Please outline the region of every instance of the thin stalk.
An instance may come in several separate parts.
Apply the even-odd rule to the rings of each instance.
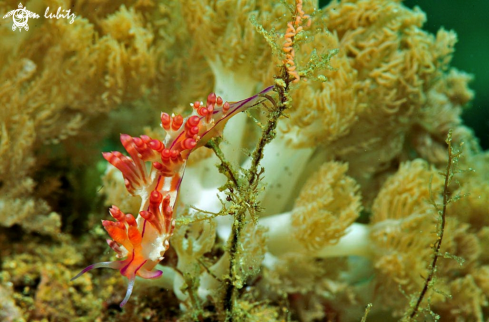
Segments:
[[[237,299],[237,290],[236,286],[237,274],[236,269],[238,257],[238,246],[241,235],[242,230],[244,226],[246,214],[244,209],[236,215],[233,225],[232,232],[230,239],[230,246],[229,250],[230,258],[230,278],[227,282],[225,293],[225,297],[224,308],[226,312],[226,321],[234,321],[234,310]]]
[[[454,157],[456,157],[460,154],[454,155],[453,153],[451,141],[452,141],[452,132],[450,129],[446,142],[448,145],[448,161],[444,175],[445,179],[444,184],[442,209],[440,210],[435,202],[434,203],[437,212],[440,216],[441,221],[437,240],[434,244],[434,255],[429,269],[429,273],[425,281],[423,288],[409,317],[410,320],[416,317],[422,302],[426,295],[435,275],[437,262],[440,256],[440,251],[442,244],[445,231],[446,217],[446,211],[447,205],[450,201],[449,194],[449,185],[453,176],[453,171]]]
[[[282,115],[288,105],[288,97],[287,92],[289,85],[287,74],[284,69],[282,77],[285,81],[285,88],[276,84],[276,90],[279,95],[280,101],[276,106],[270,114],[268,121],[263,131],[260,139],[252,155],[251,167],[247,172],[247,183],[248,189],[244,190],[240,189],[240,193],[245,193],[244,200],[251,205],[255,204],[254,199],[258,183],[263,170],[258,170],[259,165],[264,155],[264,147],[274,139],[278,120]],[[238,245],[241,235],[242,230],[245,224],[246,213],[243,208],[243,211],[238,212],[233,223],[233,231],[230,237],[230,273],[231,281],[227,284],[225,294],[225,301],[226,321],[233,321],[237,291],[236,287],[237,275]]]

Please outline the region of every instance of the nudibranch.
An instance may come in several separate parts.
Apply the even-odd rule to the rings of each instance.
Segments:
[[[73,280],[90,270],[103,267],[117,269],[128,279],[128,287],[125,297],[121,303],[121,307],[126,304],[132,292],[136,276],[147,279],[153,279],[162,276],[162,271],[153,269],[162,259],[169,246],[169,241],[174,228],[174,207],[185,170],[186,162],[191,152],[204,145],[212,138],[221,134],[227,121],[234,115],[260,103],[265,93],[272,91],[273,85],[253,96],[238,102],[230,103],[213,93],[209,94],[205,105],[201,102],[192,103],[193,113],[185,119],[180,115],[161,114],[161,126],[167,132],[164,141],[153,139],[148,136],[132,137],[126,134],[121,134],[120,139],[129,156],[116,152],[103,153],[103,157],[121,172],[128,192],[141,197],[142,202],[139,214],[136,219],[132,214],[125,214],[117,206],[112,206],[108,211],[115,221],[103,220],[102,225],[112,239],[107,240],[108,245],[116,252],[116,257],[125,260],[98,263],[88,266],[72,279]]]

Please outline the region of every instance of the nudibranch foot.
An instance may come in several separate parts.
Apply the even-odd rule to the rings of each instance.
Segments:
[[[121,308],[127,303],[132,293],[135,281],[136,275],[146,279],[155,279],[161,277],[163,273],[161,270],[150,271],[141,267],[147,262],[144,261],[136,267],[133,266],[134,261],[134,257],[132,257],[122,261],[118,261],[102,262],[93,264],[88,266],[70,280],[72,281],[76,279],[85,273],[93,269],[100,268],[110,268],[120,270],[121,274],[127,277],[128,281],[128,287],[124,298],[120,305]]]

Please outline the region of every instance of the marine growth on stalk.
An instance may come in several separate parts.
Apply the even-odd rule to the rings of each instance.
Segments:
[[[81,271],[73,280],[90,270],[104,267],[116,269],[129,280],[126,295],[120,306],[124,306],[129,299],[137,276],[147,279],[153,279],[162,276],[162,271],[153,269],[162,258],[169,247],[169,241],[174,229],[174,209],[187,161],[191,152],[204,145],[212,138],[220,135],[227,121],[234,115],[260,103],[262,95],[271,91],[274,86],[270,86],[254,96],[235,103],[224,102],[222,98],[213,93],[209,94],[206,103],[198,102],[191,104],[193,108],[192,114],[185,119],[180,115],[161,114],[161,126],[167,132],[164,141],[153,139],[148,136],[132,137],[126,134],[121,134],[120,139],[129,156],[116,151],[103,153],[104,158],[122,172],[127,191],[133,195],[139,195],[142,201],[139,213],[136,219],[132,214],[125,214],[117,206],[112,206],[108,211],[115,221],[103,220],[102,224],[111,238],[106,241],[122,260],[92,264]]]

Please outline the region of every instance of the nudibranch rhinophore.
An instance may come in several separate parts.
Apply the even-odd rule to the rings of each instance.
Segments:
[[[106,241],[117,254],[117,258],[127,258],[120,261],[103,262],[90,265],[81,271],[73,280],[91,269],[104,267],[116,269],[129,280],[126,295],[120,306],[124,306],[130,297],[137,276],[148,279],[159,278],[163,271],[153,269],[162,259],[169,246],[169,241],[174,228],[174,207],[183,177],[187,159],[192,151],[205,144],[212,138],[221,134],[227,121],[234,115],[260,103],[263,99],[262,95],[272,91],[273,85],[253,96],[235,103],[224,102],[222,98],[213,93],[209,94],[205,105],[201,102],[192,103],[193,113],[185,119],[180,115],[161,114],[161,125],[166,132],[164,141],[153,139],[148,136],[132,137],[126,134],[121,134],[120,139],[129,156],[126,156],[119,152],[102,153],[104,158],[122,173],[127,190],[133,195],[140,195],[142,202],[139,214],[136,220],[132,214],[125,214],[117,206],[112,206],[108,211],[115,221],[103,220],[102,224],[111,238]]]

